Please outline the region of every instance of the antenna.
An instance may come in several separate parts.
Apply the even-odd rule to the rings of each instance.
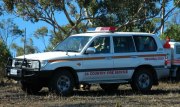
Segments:
[[[26,29],[25,27],[24,38],[24,58],[25,60],[25,56],[26,52],[25,54],[26,49],[25,51],[26,45]]]

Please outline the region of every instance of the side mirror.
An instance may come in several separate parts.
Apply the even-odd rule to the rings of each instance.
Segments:
[[[97,51],[96,50],[94,47],[91,47],[87,48],[87,49],[85,53],[88,54],[93,54]]]

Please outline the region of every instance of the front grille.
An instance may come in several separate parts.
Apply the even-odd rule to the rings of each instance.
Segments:
[[[24,60],[15,60],[15,61],[12,65],[12,66],[17,67],[21,67],[22,65],[22,68],[32,68],[32,62],[27,60],[22,61]]]
[[[26,69],[31,69],[40,70],[40,61],[39,60],[35,60],[23,59],[11,58],[13,59],[9,59],[7,65],[7,67],[14,68],[20,68],[23,69],[21,68]],[[37,63],[39,65],[34,68],[33,63]]]

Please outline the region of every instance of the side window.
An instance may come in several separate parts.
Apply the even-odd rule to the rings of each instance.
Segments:
[[[96,38],[92,43],[90,46],[90,47],[94,47],[96,50],[96,54],[99,53],[110,53],[110,37],[98,37],[100,38]]]
[[[135,52],[135,49],[132,37],[130,35],[129,37],[123,36],[115,36],[114,38],[113,36],[114,48],[114,52],[117,53],[134,52]]]
[[[140,52],[145,52],[156,51],[157,49],[157,45],[153,37],[147,36],[134,36],[134,39],[137,51]]]

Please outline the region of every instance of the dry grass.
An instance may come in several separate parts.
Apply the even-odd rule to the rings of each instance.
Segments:
[[[16,106],[21,107],[27,107],[25,106],[32,107],[58,107],[62,106],[69,107],[73,106],[78,107],[130,107],[148,106],[153,107],[155,106],[160,107],[180,107],[180,83],[166,83],[162,82],[157,86],[153,87],[152,92],[148,94],[145,95],[133,93],[129,85],[124,85],[120,86],[118,91],[114,92],[110,92],[108,93],[101,90],[99,86],[95,85],[93,85],[90,91],[83,91],[77,90],[75,91],[73,96],[69,97],[62,97],[54,95],[50,93],[49,94],[47,89],[43,89],[38,95],[28,95],[21,91],[18,85],[13,85],[3,86],[5,87],[0,86],[0,107],[12,107]]]

